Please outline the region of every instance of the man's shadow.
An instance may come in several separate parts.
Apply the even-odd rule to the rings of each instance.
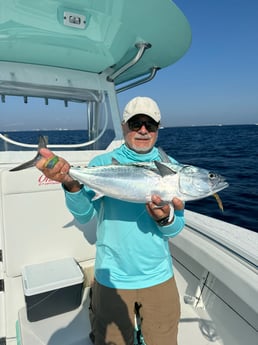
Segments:
[[[134,332],[135,328],[133,323],[130,318],[127,304],[122,300],[115,287],[111,288],[102,288],[99,284],[95,282],[95,286],[92,290],[92,307],[90,304],[90,317],[92,326],[92,330],[93,340],[95,335],[95,328],[100,326],[104,335],[104,339],[106,339],[107,331],[108,327],[113,324],[117,327],[120,332],[121,340],[123,339],[123,343],[133,345]],[[109,279],[110,275],[109,269],[103,269],[97,273],[104,276],[106,281],[109,280],[109,287],[113,285]],[[113,342],[105,342],[103,339],[103,345],[119,345]],[[103,322],[101,321],[100,317],[104,317],[105,324],[103,329]],[[100,308],[102,315],[98,315],[98,310],[93,310]],[[129,333],[131,336],[131,342],[129,342],[128,335]],[[134,302],[131,307],[131,311],[134,310]],[[96,293],[96,296],[93,294]]]
[[[74,219],[68,223],[63,226],[64,229],[68,229],[74,227],[75,227],[80,231],[82,232],[84,237],[88,243],[92,244],[92,245],[96,243],[96,231],[97,221],[97,217],[94,217],[92,220],[84,224],[79,223],[76,219]]]
[[[98,312],[96,309],[101,304],[107,302],[107,307],[101,305],[101,310],[103,310],[106,322],[104,328],[102,327],[104,338],[100,345],[120,345],[117,343],[106,341],[107,329],[112,323],[119,329],[121,336],[121,340],[126,344],[133,345],[134,333],[135,328],[129,316],[128,308],[117,292],[116,288],[109,288],[107,293],[100,297],[98,303],[94,303],[94,308],[92,308],[92,299],[95,297],[90,295],[96,291],[95,289],[91,290],[86,294],[86,298],[84,300],[82,308],[78,310],[78,313],[65,328],[60,328],[52,335],[47,344],[50,345],[60,345],[60,340],[63,345],[73,344],[84,345],[92,344],[92,340],[94,340],[95,334],[95,329],[99,321],[97,316]],[[109,269],[105,269],[102,274],[109,277],[110,273]],[[132,336],[132,342],[128,340],[128,330]],[[78,333],[82,333],[82,337],[78,342]],[[113,306],[109,307],[111,300]],[[106,298],[105,302],[102,298]],[[133,304],[132,309],[135,308]]]

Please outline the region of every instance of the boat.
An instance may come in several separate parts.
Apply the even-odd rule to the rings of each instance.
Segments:
[[[22,99],[25,107],[34,99],[42,99],[47,108],[53,99],[62,102],[66,107],[76,103],[85,106],[85,141],[81,143],[57,144],[51,142],[49,146],[73,165],[86,165],[96,154],[111,150],[122,143],[121,120],[117,97],[120,93],[152,80],[159,71],[175,63],[186,53],[191,44],[191,29],[187,19],[178,7],[170,0],[122,0],[118,1],[56,0],[0,0],[0,93],[2,103],[18,98]],[[88,311],[90,284],[93,274],[95,255],[95,221],[82,225],[76,222],[66,208],[61,186],[46,178],[35,168],[10,173],[11,168],[32,158],[37,150],[37,143],[22,142],[13,138],[11,134],[0,133],[0,239],[0,345],[91,345]],[[170,244],[181,301],[181,315],[178,340],[178,345],[257,345],[258,302],[257,257],[257,233],[186,209],[186,224],[184,229],[177,237],[170,240]],[[140,332],[140,326],[136,323],[136,335]],[[142,339],[136,336],[136,345]]]

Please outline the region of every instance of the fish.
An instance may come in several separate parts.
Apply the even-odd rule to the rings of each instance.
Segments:
[[[113,159],[112,164],[104,166],[88,167],[71,167],[68,174],[73,178],[86,185],[96,192],[95,200],[105,195],[113,198],[136,203],[145,203],[151,201],[152,194],[158,194],[165,203],[169,203],[175,197],[179,198],[183,201],[187,201],[201,199],[209,196],[222,190],[229,185],[222,176],[208,170],[190,165],[175,164],[156,161],[148,163],[139,163],[121,164]]]
[[[94,201],[105,196],[129,202],[138,203],[146,203],[151,201],[152,194],[159,195],[163,203],[171,204],[172,199],[176,197],[185,202],[205,198],[211,195],[217,195],[218,192],[228,187],[228,184],[224,177],[214,172],[196,166],[171,162],[165,152],[159,147],[161,161],[131,163],[122,164],[113,158],[111,164],[102,166],[80,167],[70,167],[69,174],[72,178],[84,184],[95,192]],[[37,161],[41,158],[39,151],[41,147],[47,147],[43,137],[40,137],[38,152],[34,159],[10,170],[11,171],[19,171],[35,165]],[[58,159],[54,155],[47,163],[47,168],[52,168]],[[219,204],[220,199],[216,197]]]

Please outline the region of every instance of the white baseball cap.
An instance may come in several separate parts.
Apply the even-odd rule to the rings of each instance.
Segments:
[[[126,122],[135,115],[142,114],[146,115],[152,118],[155,122],[159,123],[161,119],[160,110],[156,102],[152,99],[148,97],[136,97],[129,101],[128,103],[125,107],[123,114],[123,121]]]

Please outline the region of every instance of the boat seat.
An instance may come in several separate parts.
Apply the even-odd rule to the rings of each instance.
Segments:
[[[64,193],[60,184],[46,178],[41,172],[34,168],[25,170],[16,172],[10,172],[7,170],[0,171],[0,212],[2,212],[3,242],[4,247],[3,250],[5,270],[8,277],[15,277],[20,275],[22,267],[26,265],[54,260],[64,257],[73,257],[79,262],[94,260],[95,256],[96,227],[95,220],[84,225],[78,224],[65,206]]]
[[[88,315],[89,297],[89,288],[85,288],[84,292],[83,301],[80,307],[72,311],[44,319],[39,321],[33,322],[28,321],[27,316],[26,307],[21,309],[18,314],[18,319],[16,327],[17,331],[17,345],[33,345],[37,344],[56,345],[93,345],[89,337],[90,329],[90,324]]]

